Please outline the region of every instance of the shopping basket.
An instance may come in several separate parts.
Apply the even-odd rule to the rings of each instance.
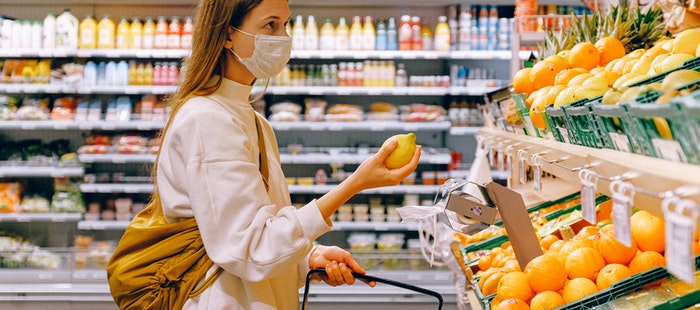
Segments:
[[[388,279],[381,278],[373,276],[354,273],[352,274],[356,279],[365,280],[369,282],[373,282],[382,283],[410,290],[428,295],[435,297],[438,301],[438,310],[442,309],[443,301],[443,297],[438,293],[434,291],[408,284]],[[310,286],[311,277],[315,274],[322,275],[320,276],[326,275],[325,269],[313,269],[308,272],[306,278],[305,285],[301,309],[305,310],[307,305]]]

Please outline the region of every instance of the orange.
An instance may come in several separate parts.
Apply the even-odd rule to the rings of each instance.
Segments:
[[[517,298],[527,302],[534,296],[535,292],[529,287],[527,275],[523,272],[516,271],[512,271],[503,276],[498,283],[497,292],[497,296],[501,297],[504,300],[510,298]]]
[[[560,294],[554,291],[544,291],[535,295],[532,299],[530,303],[530,310],[549,310],[558,308],[566,303],[563,298]]]
[[[490,268],[491,267],[492,259],[490,255],[487,255],[480,257],[478,262],[478,266],[480,270],[486,270]]]
[[[535,89],[539,89],[548,86],[554,85],[554,80],[557,73],[564,69],[560,67],[552,61],[546,60],[542,60],[535,64],[530,72],[530,78]]]
[[[630,247],[626,246],[617,240],[614,235],[614,232],[610,232],[610,230],[601,233],[600,239],[598,244],[598,248],[608,264],[621,264],[626,265],[636,256],[638,248],[636,243],[633,239]]]
[[[666,267],[666,262],[665,257],[659,253],[654,251],[644,251],[639,253],[630,261],[628,266],[633,274],[641,272],[657,267]]]
[[[552,55],[544,59],[553,62],[556,66],[562,70],[571,68],[570,67],[570,66],[567,59],[562,56],[558,55]]]
[[[564,85],[566,86],[571,79],[576,76],[583,73],[587,73],[588,71],[584,69],[580,68],[573,68],[569,69],[561,70],[555,77],[554,85]]]
[[[535,99],[530,107],[530,119],[534,127],[542,130],[546,130],[546,123],[544,113],[547,106],[547,100],[546,96],[541,95]]]
[[[581,239],[576,239],[570,240],[564,243],[558,253],[558,258],[561,262],[565,264],[568,257],[572,252],[579,248],[586,247],[593,248],[594,245],[592,240],[585,238]]]
[[[545,250],[549,250],[554,242],[560,240],[556,235],[550,234],[552,235],[548,235],[542,238],[539,243]]]
[[[554,85],[546,92],[546,96],[545,94],[541,95],[546,98],[545,101],[545,105],[548,106],[554,104],[555,100],[557,96],[562,90],[566,88],[566,86],[564,85]]]
[[[483,286],[480,286],[481,291],[483,295],[484,296],[488,296],[492,294],[496,293],[497,288],[500,280],[506,273],[507,272],[499,271],[490,276],[484,281]]]
[[[571,279],[580,277],[587,278],[591,280],[595,280],[600,270],[606,265],[603,256],[596,250],[592,248],[584,247],[575,250],[569,254],[566,260],[565,267],[569,278]]]
[[[535,292],[552,291],[557,291],[562,288],[567,280],[567,273],[564,265],[555,257],[551,255],[541,255],[529,261],[524,271],[527,276],[529,285]]]
[[[577,44],[573,47],[569,53],[568,58],[569,65],[573,68],[583,68],[589,71],[599,65],[600,59],[600,53],[594,44],[589,42],[582,42]]]
[[[665,227],[663,219],[654,215],[647,211],[642,210],[633,214],[630,218],[630,225],[632,237],[636,242],[641,251],[655,251],[661,253],[663,253],[665,249]]]
[[[522,270],[517,259],[513,258],[511,258],[504,264],[503,269],[507,271],[522,271]]]
[[[591,226],[586,226],[582,228],[581,229],[576,235],[574,238],[577,239],[587,238],[588,237],[594,235],[599,231],[597,227],[590,225]]]
[[[490,268],[481,274],[479,280],[478,279],[478,284],[479,288],[482,288],[485,284],[488,279],[497,273],[501,271],[500,268]]]
[[[533,68],[524,68],[515,73],[513,80],[513,86],[515,93],[524,93],[529,94],[535,90],[535,89],[530,79],[530,72]]]
[[[497,306],[492,309],[496,310],[529,310],[530,308],[528,304],[522,300],[517,298],[510,298],[500,301]]]
[[[601,269],[596,278],[596,283],[598,290],[602,290],[608,288],[614,283],[621,280],[626,278],[632,275],[631,270],[627,266],[620,264],[608,264],[602,269]]]
[[[568,303],[574,301],[592,294],[598,291],[597,285],[591,280],[587,278],[575,278],[568,281],[565,285],[562,291],[562,296],[565,302]]]
[[[625,46],[621,41],[616,38],[612,37],[603,37],[598,40],[595,44],[595,46],[598,50],[600,55],[599,64],[600,66],[604,66],[608,64],[611,60],[622,58],[626,53]]]
[[[557,240],[553,242],[548,249],[549,253],[550,252],[558,253],[562,247],[565,243],[565,241],[563,240]]]
[[[611,87],[617,80],[621,75],[612,71],[604,70],[600,72],[595,74],[596,77],[603,77],[606,81],[608,86]]]

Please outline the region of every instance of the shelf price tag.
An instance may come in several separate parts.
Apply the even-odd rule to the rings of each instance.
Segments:
[[[579,179],[582,185],[581,190],[581,207],[582,215],[583,219],[587,221],[592,224],[596,224],[597,221],[595,200],[595,196],[597,184],[595,179],[597,179],[595,173],[588,169],[581,169],[579,172]]]
[[[631,236],[630,221],[632,205],[635,192],[632,184],[621,180],[615,180],[610,183],[610,190],[612,194],[613,205],[612,208],[613,212],[614,234],[616,239],[627,247],[631,247]]]
[[[527,154],[524,149],[522,149],[518,151],[519,165],[519,178],[520,184],[524,184],[527,182],[526,167],[526,162],[525,162]]]
[[[503,171],[506,169],[504,168],[505,162],[505,155],[503,151],[498,151],[497,154],[497,165],[496,167],[498,171]]]
[[[684,199],[680,199],[676,196],[672,196],[662,200],[662,209],[664,214],[665,226],[666,250],[666,267],[669,272],[680,279],[688,283],[693,283],[695,270],[695,261],[693,255],[693,246],[697,220],[700,213],[700,209],[692,200]]]
[[[508,184],[507,184],[510,189],[514,186],[518,179],[519,166],[518,165],[519,161],[514,161],[513,159],[514,151],[512,146],[508,146],[505,151],[506,151],[506,163],[508,179],[507,180]]]
[[[541,167],[543,159],[540,155],[534,155],[532,159],[533,163],[534,188],[537,192],[541,192],[542,188],[541,177]]]

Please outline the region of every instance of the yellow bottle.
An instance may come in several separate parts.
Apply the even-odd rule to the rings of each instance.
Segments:
[[[352,24],[350,28],[349,39],[349,50],[363,50],[363,28],[361,22],[361,16],[354,16]]]
[[[292,41],[293,39],[292,48],[294,50],[303,50],[305,47],[305,29],[303,21],[303,16],[297,14],[294,24],[292,28]]]
[[[320,33],[320,37],[319,42],[320,46],[320,50],[334,50],[335,34],[335,30],[330,18],[326,18],[321,28]]]
[[[98,36],[97,47],[101,49],[113,49],[115,46],[115,33],[116,27],[113,21],[110,19],[108,14],[105,14],[98,24],[97,26],[98,32]]]
[[[84,49],[92,49],[96,48],[97,34],[97,22],[90,13],[79,23],[79,48]]]
[[[449,26],[447,22],[447,16],[440,16],[438,19],[438,23],[435,28],[434,45],[434,49],[437,51],[449,51],[451,43],[451,35]]]
[[[364,50],[376,50],[376,33],[374,25],[371,16],[366,16],[364,22],[363,31],[362,46]]]
[[[304,35],[305,38],[304,47],[305,50],[318,50],[319,46],[319,31],[314,15],[307,16],[308,17]]]
[[[130,26],[129,45],[129,49],[141,49],[142,47],[143,37],[142,33],[143,29],[143,25],[138,17],[134,17],[132,21]]]
[[[130,24],[126,17],[122,17],[119,23],[116,28],[115,44],[115,48],[120,49],[128,49],[130,40]]]
[[[344,51],[349,49],[349,34],[350,30],[348,26],[344,17],[339,18],[339,23],[335,30],[335,34],[334,49]]]

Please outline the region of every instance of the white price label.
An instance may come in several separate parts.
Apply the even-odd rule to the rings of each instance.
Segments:
[[[656,138],[652,139],[652,143],[657,154],[662,158],[673,161],[678,162],[687,162],[687,159],[678,141]]]
[[[693,246],[698,214],[700,211],[693,201],[689,200],[678,200],[676,196],[672,198],[663,200],[662,204],[664,212],[666,245],[665,254],[667,262],[666,267],[670,273],[682,280],[689,283],[694,283],[695,263],[693,252]],[[669,206],[672,202],[676,202],[673,210],[669,210]]]
[[[594,225],[597,221],[595,206],[596,183],[593,178],[595,175],[592,170],[585,169],[579,170],[579,178],[581,182],[582,186],[581,193],[581,202],[582,218]]]
[[[541,181],[541,169],[540,165],[536,164],[535,164],[533,168],[534,180],[534,188],[537,192],[541,192],[542,188]]]
[[[505,170],[504,165],[505,163],[504,152],[500,151],[498,152],[497,153],[497,170],[499,171],[503,171]]]
[[[616,239],[627,247],[631,247],[631,234],[630,221],[632,205],[634,193],[634,189],[631,184],[620,180],[611,181],[610,187],[612,194],[613,205],[612,208],[613,212],[614,234]]]
[[[519,180],[520,184],[525,184],[527,181],[526,174],[525,159],[521,158],[519,160]]]
[[[627,152],[631,152],[630,144],[627,135],[610,132],[609,135],[614,145],[617,150]]]
[[[507,175],[509,176],[507,180],[507,185],[510,189],[513,186],[517,179],[517,169],[516,164],[517,166],[517,161],[514,162],[512,159],[512,155],[508,154],[506,157],[506,161]]]
[[[535,128],[529,116],[523,116],[523,122],[526,127],[526,128],[528,135],[533,136],[538,136],[537,131],[536,133]]]
[[[568,132],[569,131],[564,128],[558,128],[559,130],[559,132],[563,139],[565,143],[571,143],[570,140],[568,133]]]

